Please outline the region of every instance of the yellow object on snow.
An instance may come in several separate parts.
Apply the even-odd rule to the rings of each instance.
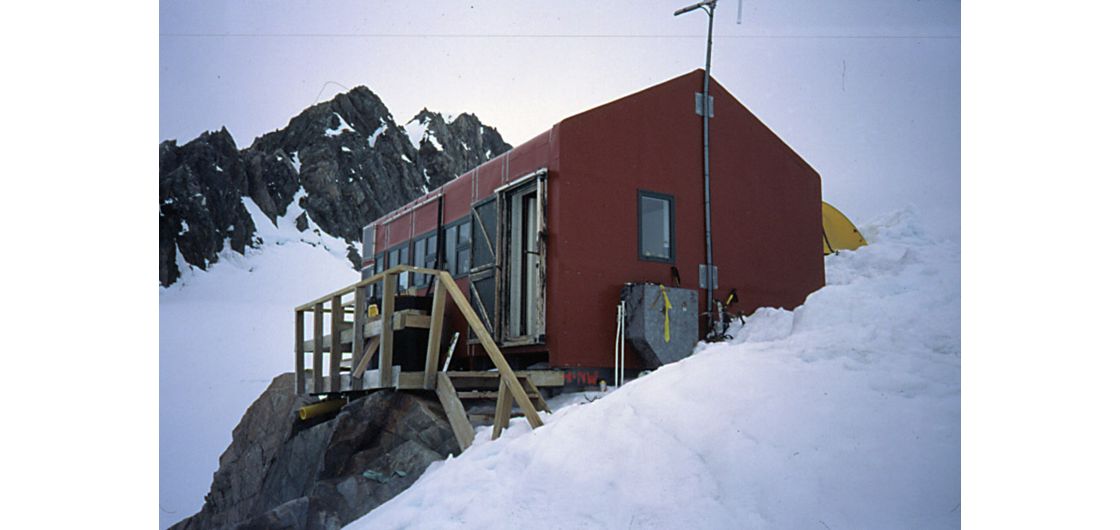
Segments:
[[[823,254],[832,254],[839,250],[853,250],[859,247],[868,245],[866,241],[851,221],[837,209],[828,203],[822,201],[823,247]]]

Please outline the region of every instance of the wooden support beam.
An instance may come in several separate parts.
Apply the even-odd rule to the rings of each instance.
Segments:
[[[436,383],[436,375],[438,368],[446,299],[446,287],[439,281],[435,282],[433,298],[427,350],[425,365],[425,388],[434,390]]]
[[[515,375],[519,378],[527,377],[538,387],[549,387],[564,386],[563,371],[553,370],[526,370],[524,371],[515,371]],[[500,377],[500,373],[487,371],[453,371],[447,373],[453,382],[466,381],[465,385],[476,385],[481,383],[485,380],[493,380],[492,388],[497,389],[497,381]]]
[[[384,276],[383,285],[382,313],[381,318],[382,326],[379,365],[380,386],[383,388],[391,386],[391,375],[393,352],[393,316],[397,286],[398,285],[397,274],[388,274]]]
[[[296,387],[296,396],[304,395],[306,391],[305,372],[304,328],[304,311],[297,310],[295,313],[295,365]]]
[[[370,339],[367,344],[365,350],[358,363],[352,366],[351,373],[353,379],[360,380],[364,375],[371,361],[374,354],[377,350],[380,344],[380,334]]]
[[[457,396],[455,388],[445,373],[437,373],[436,393],[443,407],[461,451],[465,451],[473,441],[474,433],[461,402]]]
[[[323,333],[323,304],[319,303],[314,306],[313,321],[313,354],[312,358],[313,380],[313,388],[315,393],[322,393],[322,383],[323,375],[322,371],[323,351],[322,337]]]
[[[529,377],[521,377],[519,376],[526,388],[530,397],[534,403],[537,411],[541,411],[551,413],[550,408],[537,387]]]
[[[495,399],[499,397],[499,391],[475,390],[468,390],[466,391],[459,391],[457,394],[460,400],[481,399]],[[535,402],[538,395],[531,392],[527,395]]]
[[[344,314],[341,309],[341,296],[334,296],[331,301],[331,336],[329,366],[329,370],[330,392],[339,392],[341,389],[341,376],[340,371],[342,356],[342,336],[341,329],[343,324]]]
[[[523,410],[528,421],[533,428],[539,427],[543,424],[532,403],[519,382],[515,373],[510,366],[462,292],[458,287],[449,273],[445,271],[439,271],[439,278],[475,333],[493,363],[500,373],[503,380],[509,387],[511,393],[518,406]]]
[[[492,433],[492,440],[498,439],[502,431],[508,427],[512,411],[511,386],[503,379],[499,385],[499,389]],[[530,407],[529,410],[535,410]]]
[[[367,300],[364,294],[364,288],[356,287],[354,293],[354,307],[353,330],[362,330],[363,332],[352,334],[351,348],[351,375],[353,376],[356,365],[363,356],[365,349],[365,342],[364,331],[367,318]],[[352,388],[361,389],[364,384],[360,376],[357,378],[352,378]]]

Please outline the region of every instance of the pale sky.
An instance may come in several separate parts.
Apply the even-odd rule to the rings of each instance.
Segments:
[[[276,1],[206,1],[160,3],[160,139],[188,141],[202,132],[226,126],[243,148],[255,137],[283,126],[302,109],[356,85],[366,85],[380,96],[401,125],[423,107],[446,113],[473,112],[515,146],[568,116],[703,66],[707,17],[701,10],[674,18],[673,11],[696,0],[666,1],[370,2]],[[712,74],[821,173],[824,197],[859,222],[912,204],[934,231],[960,237],[960,2],[931,0],[744,0],[742,25],[736,24],[737,0],[722,0],[716,12]]]

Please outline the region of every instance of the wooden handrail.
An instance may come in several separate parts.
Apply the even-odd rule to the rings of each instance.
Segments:
[[[389,274],[397,275],[406,272],[412,272],[429,275],[438,275],[440,270],[411,266],[413,265],[398,265],[343,288],[337,290],[331,293],[296,307],[295,311],[304,311],[313,309],[316,304],[323,303],[328,303],[334,297],[349,294],[363,287],[375,284]]]
[[[424,387],[435,388],[437,381],[435,370],[438,363],[439,347],[443,317],[443,295],[447,293],[465,318],[500,375],[502,383],[500,392],[507,395],[520,407],[531,426],[535,428],[543,424],[530,398],[485,326],[448,271],[401,264],[393,267],[295,308],[297,322],[297,371],[303,367],[302,320],[304,311],[314,311],[313,387],[316,393],[322,393],[322,321],[326,303],[330,303],[332,316],[332,335],[330,373],[330,390],[337,392],[342,388],[338,383],[341,361],[341,333],[339,329],[343,324],[342,297],[354,293],[356,307],[364,307],[362,288],[382,280],[383,284],[379,364],[379,386],[384,388],[393,387],[392,374],[393,334],[392,325],[398,275],[407,272],[436,276],[440,285],[435,290],[432,319],[434,324],[430,330],[425,367]],[[508,417],[497,420],[495,435],[508,424]],[[355,327],[355,343],[361,342],[356,338],[364,332],[364,327]],[[500,408],[509,409],[512,403],[504,402]],[[356,343],[353,352],[363,351]]]

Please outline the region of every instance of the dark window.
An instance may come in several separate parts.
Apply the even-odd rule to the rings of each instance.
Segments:
[[[438,250],[438,243],[436,233],[434,232],[429,235],[423,236],[413,242],[413,253],[414,261],[412,264],[418,267],[429,268],[435,269]],[[411,274],[411,280],[410,285],[415,286],[426,284],[429,276],[421,274]]]
[[[645,260],[668,262],[672,262],[675,257],[673,196],[639,190],[638,197],[638,232],[639,258]]]
[[[402,246],[387,252],[388,256],[388,260],[386,268],[390,268],[402,264],[409,264],[409,245],[406,244]],[[398,278],[398,290],[404,291],[408,286],[408,273],[401,273]]]
[[[475,205],[474,209],[471,235],[472,251],[471,263],[473,267],[482,267],[494,264],[497,240],[497,223],[496,200],[492,199]]]
[[[456,277],[469,273],[470,255],[470,227],[469,218],[465,218],[446,227],[444,231],[445,251],[443,268]]]
[[[368,278],[384,270],[385,254],[383,253],[375,256],[373,265],[363,270],[362,279]],[[381,282],[376,282],[367,288],[367,295],[375,299],[380,299],[381,295]]]
[[[470,290],[472,307],[480,316],[485,326],[491,333],[495,332],[496,321],[495,306],[496,283],[495,256],[497,241],[497,198],[491,197],[483,201],[472,205],[470,241]]]

